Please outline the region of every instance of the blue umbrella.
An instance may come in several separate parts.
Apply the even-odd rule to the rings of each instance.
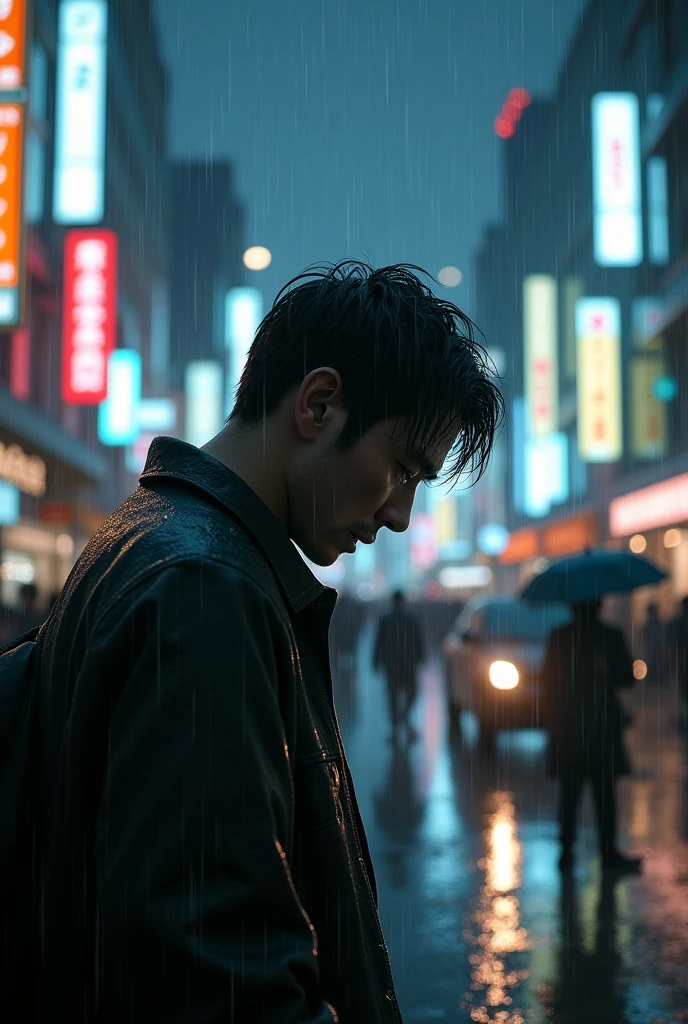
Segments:
[[[565,559],[552,565],[528,584],[521,596],[531,602],[551,602],[582,603],[599,599],[606,595],[627,593],[639,588],[660,582],[667,575],[652,563],[627,551],[588,550],[585,553]]]

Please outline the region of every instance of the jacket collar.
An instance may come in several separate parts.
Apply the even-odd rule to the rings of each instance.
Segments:
[[[311,572],[283,527],[264,503],[240,477],[212,456],[179,439],[167,437],[157,437],[151,443],[144,471],[140,478],[141,483],[157,478],[181,480],[204,492],[226,507],[241,523],[261,549],[277,578],[293,610],[299,612],[316,599],[326,594],[336,597],[335,592],[323,586]]]

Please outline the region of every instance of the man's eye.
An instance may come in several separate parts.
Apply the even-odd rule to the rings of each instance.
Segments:
[[[398,476],[401,483],[405,484],[411,480],[412,476],[410,472],[407,467],[402,464],[398,462]]]

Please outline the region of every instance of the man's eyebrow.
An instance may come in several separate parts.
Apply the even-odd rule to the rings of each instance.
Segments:
[[[408,455],[411,460],[420,467],[426,480],[437,480],[440,475],[424,451],[420,449],[415,448],[409,451]]]

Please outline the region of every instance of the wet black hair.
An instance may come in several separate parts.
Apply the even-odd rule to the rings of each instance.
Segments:
[[[338,443],[346,449],[380,420],[405,418],[407,425],[404,441],[409,450],[418,449],[426,452],[443,441],[456,439],[442,475],[454,483],[465,474],[478,478],[485,469],[505,407],[497,382],[497,373],[484,347],[474,339],[474,324],[456,305],[436,297],[417,275],[430,276],[421,268],[405,263],[377,269],[357,259],[312,266],[283,286],[257,331],[239,385],[231,416],[251,425],[275,412],[288,392],[299,385],[308,373],[321,366],[332,366],[341,376],[348,417]]]

